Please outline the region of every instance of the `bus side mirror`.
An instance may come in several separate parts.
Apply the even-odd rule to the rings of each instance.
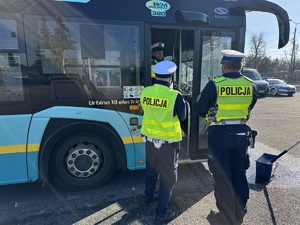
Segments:
[[[264,0],[241,0],[233,4],[233,5],[230,9],[230,14],[234,16],[235,15],[240,15],[245,13],[245,11],[258,11],[271,13],[275,15],[278,21],[279,35],[278,47],[279,49],[283,47],[289,42],[290,26],[289,17],[287,11],[278,5],[274,3]]]

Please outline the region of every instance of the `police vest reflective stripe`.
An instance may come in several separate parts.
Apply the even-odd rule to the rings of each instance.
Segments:
[[[217,122],[222,120],[239,119],[247,119],[249,114],[249,106],[252,102],[253,90],[253,84],[251,80],[243,76],[237,79],[227,78],[223,76],[216,78],[212,81],[216,84],[217,91],[216,112],[214,116],[210,115],[208,118],[209,121],[215,121]]]
[[[141,133],[146,136],[153,138],[161,139],[167,141],[177,142],[182,140],[182,136],[180,122],[178,117],[173,115],[173,111],[175,103],[178,93],[178,91],[174,90],[162,85],[156,84],[152,86],[146,87],[143,91],[140,98],[140,102],[144,112],[142,124]]]

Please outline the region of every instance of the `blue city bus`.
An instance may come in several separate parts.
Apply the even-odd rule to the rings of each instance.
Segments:
[[[220,75],[220,52],[223,48],[244,51],[246,24],[246,11],[260,11],[276,15],[279,31],[278,48],[285,46],[289,39],[289,18],[287,12],[279,6],[271,2],[263,0],[248,1],[238,0],[150,0],[128,1],[112,0],[91,0],[87,3],[62,2],[47,0],[11,0],[0,2],[0,144],[0,185],[42,181],[71,190],[84,190],[98,187],[105,184],[117,170],[139,170],[145,168],[145,145],[140,134],[142,115],[139,103],[139,96],[145,86],[151,85],[151,44],[158,42],[165,42],[165,59],[172,60],[179,66],[173,79],[179,86],[187,102],[188,118],[182,122],[183,140],[180,144],[180,162],[195,160],[206,160],[208,156],[205,128],[206,124],[201,121],[193,108],[197,97],[207,82],[215,76]]]

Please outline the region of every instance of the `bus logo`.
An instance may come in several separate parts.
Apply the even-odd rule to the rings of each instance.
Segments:
[[[218,7],[214,9],[214,11],[215,13],[220,15],[224,15],[228,14],[228,10],[226,8]]]
[[[146,3],[146,7],[151,10],[151,14],[152,16],[165,17],[166,15],[166,11],[170,9],[170,4],[164,1],[158,0],[151,0]]]
[[[215,14],[216,12],[215,18],[222,19],[227,19],[229,18],[228,14],[228,12],[229,14],[228,9],[222,7],[218,7],[214,9]]]

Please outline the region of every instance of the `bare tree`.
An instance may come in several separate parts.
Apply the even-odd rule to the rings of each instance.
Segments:
[[[298,55],[300,48],[299,50],[299,45],[296,41],[296,26],[295,28],[294,35],[292,40],[292,47],[291,51],[284,51],[284,57],[285,61],[288,66],[289,75],[288,78],[288,82],[295,81],[295,73],[296,63],[298,60]]]
[[[258,34],[260,35],[255,34],[251,37],[250,42],[250,46],[251,54],[250,52],[251,63],[253,68],[257,68],[260,60],[265,57],[266,41],[265,43],[264,37],[262,33]]]

